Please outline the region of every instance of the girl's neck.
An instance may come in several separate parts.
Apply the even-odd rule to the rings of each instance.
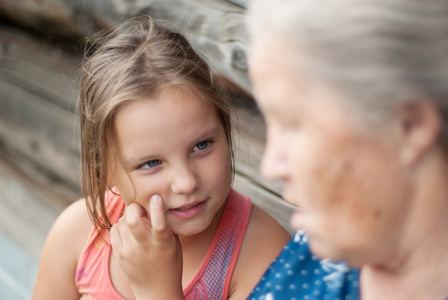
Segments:
[[[208,245],[207,248],[211,243],[213,239],[220,222],[223,213],[227,202],[227,200],[216,214],[211,223],[205,230],[194,235],[188,236],[180,236],[179,234],[179,239],[183,250],[193,248],[199,247],[197,246],[202,247],[203,244]]]
[[[195,235],[191,236],[178,236],[182,247],[183,263],[183,272],[182,283],[185,288],[191,280],[196,274],[206,256],[209,249],[211,245],[219,224],[226,204],[225,203],[221,209],[218,212],[212,222],[207,228],[207,229]]]

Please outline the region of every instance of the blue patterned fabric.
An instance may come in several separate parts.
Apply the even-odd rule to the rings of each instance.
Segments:
[[[256,287],[248,298],[250,300],[359,300],[359,270],[351,269],[346,265],[342,263],[338,263],[327,260],[320,260],[313,256],[309,248],[306,235],[302,232],[297,232],[265,273]]]

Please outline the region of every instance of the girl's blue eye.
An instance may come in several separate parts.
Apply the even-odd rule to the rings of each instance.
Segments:
[[[162,162],[159,160],[151,160],[143,164],[142,165],[141,167],[144,168],[154,168],[160,164]]]
[[[193,151],[201,151],[207,149],[209,147],[210,141],[204,141],[197,143],[193,149]]]

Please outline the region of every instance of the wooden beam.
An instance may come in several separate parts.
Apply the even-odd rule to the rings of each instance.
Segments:
[[[187,37],[197,50],[205,55],[217,71],[247,92],[251,93],[251,87],[247,72],[247,42],[248,38],[245,23],[245,16],[247,1],[243,0],[234,1],[218,0],[113,0],[75,1],[53,0],[36,1],[32,0],[2,0],[0,4],[0,15],[15,22],[42,32],[46,35],[54,35],[71,39],[87,36],[103,28],[116,25],[125,18],[135,14],[149,14],[155,18],[169,21],[176,25]]]

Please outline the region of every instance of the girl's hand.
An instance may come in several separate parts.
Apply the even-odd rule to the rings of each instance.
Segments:
[[[127,277],[134,291],[136,299],[184,299],[182,289],[182,251],[178,237],[172,233],[166,221],[162,199],[159,195],[153,195],[150,200],[149,208],[147,212],[142,206],[134,202],[127,207],[123,216],[111,229],[110,236],[116,258]]]

